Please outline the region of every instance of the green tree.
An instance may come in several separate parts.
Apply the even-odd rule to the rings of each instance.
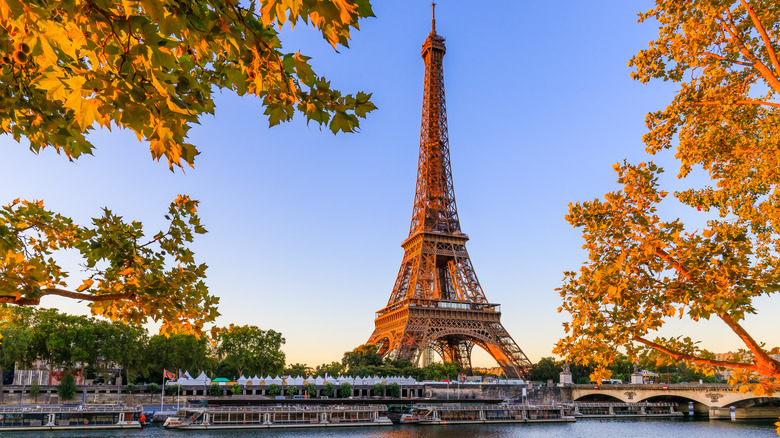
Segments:
[[[217,354],[223,358],[223,363],[233,368],[239,376],[246,373],[266,376],[283,372],[285,361],[285,354],[280,350],[285,341],[281,334],[273,330],[262,330],[255,326],[237,326],[232,324],[228,327],[212,329],[217,343]]]
[[[297,395],[298,391],[298,387],[294,385],[289,385],[285,387],[285,395],[288,396],[292,396]]]
[[[659,24],[658,37],[632,59],[633,77],[645,83],[656,78],[680,84],[678,93],[665,109],[648,114],[644,142],[650,155],[675,147],[681,183],[689,186],[674,193],[676,200],[707,219],[706,226],[687,226],[681,218],[663,217],[658,206],[669,194],[661,188],[661,169],[651,162],[615,164],[620,189],[593,201],[570,204],[567,220],[582,232],[589,258],[579,270],[566,272],[560,292],[564,302],[560,310],[570,313],[573,319],[565,325],[566,334],[553,351],[580,361],[591,359],[597,364],[596,377],[609,376],[608,366],[623,347],[633,361],[642,352],[661,363],[672,364],[682,360],[711,375],[716,367],[734,370],[731,382],[759,396],[772,393],[780,382],[780,362],[770,356],[780,353],[780,347],[761,344],[760,333],[749,333],[743,324],[746,315],[757,313],[756,297],[775,295],[780,289],[780,196],[779,156],[776,152],[779,136],[780,63],[776,52],[780,42],[780,3],[745,0],[716,0],[703,3],[656,0],[655,7],[640,16],[640,21],[651,19]],[[672,318],[721,321],[736,334],[746,347],[730,360],[716,360],[714,353],[701,348],[695,339],[685,335],[650,338]],[[710,185],[695,185],[683,179],[694,169],[703,169],[711,177]]]
[[[60,399],[65,401],[70,400],[74,398],[77,390],[75,379],[71,372],[67,371],[64,376],[58,387],[57,391]]]
[[[192,372],[203,369],[207,361],[208,350],[207,346],[208,340],[204,337],[199,338],[190,334],[175,334],[168,336],[158,335],[150,338],[144,353],[144,358],[146,365],[145,376],[162,381],[162,370],[166,369],[179,370],[188,370]]]
[[[304,364],[296,363],[297,364],[292,364],[287,367],[283,370],[283,375],[288,375],[292,377],[307,377],[313,375],[313,369]]]
[[[0,337],[2,338],[0,342],[0,404],[3,399],[3,368],[10,368],[16,363],[27,364],[31,363],[33,358],[30,355],[30,349],[32,342],[33,334],[29,324],[29,319],[17,318],[9,313],[6,308],[1,308],[0,313],[4,320],[0,322]]]
[[[233,384],[235,385],[232,385],[231,390],[232,394],[236,395],[240,395],[243,393],[243,389],[241,385],[237,384]]]
[[[365,344],[356,348],[350,352],[345,352],[341,362],[349,373],[350,372],[353,376],[356,370],[360,368],[373,367],[381,366],[383,363],[382,357],[377,352],[377,346],[370,344]]]
[[[459,364],[452,362],[445,362],[441,363],[432,363],[426,367],[420,368],[416,376],[417,380],[428,380],[441,381],[445,379],[453,380],[457,378],[458,374],[462,373],[463,371]]]
[[[319,377],[325,377],[326,373],[330,377],[335,377],[341,375],[345,370],[344,365],[338,362],[334,361],[329,364],[322,364],[317,366],[314,370],[314,376]]]
[[[221,386],[217,383],[212,383],[210,386],[209,391],[209,395],[214,396],[222,396],[223,392]]]
[[[321,394],[322,396],[331,398],[334,397],[335,393],[335,387],[336,386],[331,383],[324,383],[322,391],[321,389]]]
[[[375,396],[380,396],[384,395],[385,390],[385,386],[381,383],[375,383],[372,388],[372,395]]]
[[[189,129],[204,114],[214,114],[213,92],[224,90],[259,97],[271,126],[292,118],[295,112],[334,131],[350,132],[358,128],[358,119],[375,108],[367,94],[345,95],[331,88],[328,81],[314,72],[305,55],[283,51],[279,31],[288,20],[291,26],[302,22],[313,25],[333,47],[346,46],[352,28],[357,29],[360,18],[373,16],[369,0],[288,2],[283,0],[263,0],[258,2],[173,0],[75,2],[21,2],[17,0],[0,2],[0,43],[5,48],[0,69],[0,82],[6,91],[0,98],[0,132],[9,133],[18,141],[25,136],[34,152],[49,146],[73,159],[94,149],[85,135],[96,127],[116,126],[132,130],[140,140],[147,140],[154,159],[166,158],[170,167],[192,164],[199,151],[185,140]]]
[[[391,397],[396,398],[400,398],[401,394],[401,390],[399,385],[397,385],[399,384],[394,382],[387,385],[387,394]]]
[[[150,403],[154,402],[153,401],[153,396],[159,392],[160,391],[160,387],[161,386],[156,383],[153,382],[146,385],[146,389],[150,394]]]
[[[32,333],[30,348],[30,353],[33,358],[45,360],[49,366],[50,372],[59,367],[71,368],[77,363],[92,363],[96,361],[97,353],[94,348],[95,334],[89,325],[90,321],[86,318],[81,316],[72,316],[58,313],[55,309],[42,309],[33,313],[30,322]],[[91,349],[89,343],[93,344]]]
[[[351,396],[353,392],[352,385],[348,383],[344,382],[340,384],[339,390],[339,394],[341,398],[346,398]]]
[[[165,390],[166,394],[170,396],[174,396],[181,393],[181,389],[182,389],[181,385],[175,384],[167,384]]]
[[[281,395],[281,388],[279,385],[275,384],[271,384],[268,389],[267,391],[268,395],[275,396]]]
[[[551,357],[544,357],[534,364],[532,366],[529,371],[530,380],[535,381],[546,382],[550,380],[557,383],[560,379],[560,374],[562,371],[562,366]]]
[[[29,394],[34,397],[34,402],[37,403],[37,399],[41,392],[41,387],[37,379],[34,379],[29,389]]]
[[[41,200],[33,202],[16,200],[0,209],[0,301],[20,305],[38,305],[42,296],[53,295],[87,301],[93,314],[133,324],[142,324],[149,318],[162,323],[161,333],[202,333],[203,324],[214,320],[218,314],[216,307],[218,299],[210,295],[202,280],[207,265],[195,263],[194,252],[187,247],[195,235],[205,233],[196,212],[198,202],[180,195],[170,206],[166,218],[168,225],[167,230],[158,232],[146,239],[142,223],[135,221],[128,222],[107,209],[89,226],[78,225],[71,219],[45,209]],[[84,277],[75,291],[64,289],[68,275],[53,256],[70,249],[76,250],[85,269]],[[87,348],[85,355],[95,350]]]
[[[608,365],[608,368],[611,372],[612,378],[620,380],[626,382],[630,380],[630,377],[633,372],[634,362],[629,359],[626,355],[622,354],[617,354],[614,359],[612,363]]]
[[[309,398],[312,398],[317,396],[317,388],[315,384],[311,383],[304,384],[304,388]]]
[[[145,328],[135,325],[130,325],[117,321],[112,322],[98,321],[96,326],[97,332],[97,343],[96,348],[99,352],[104,364],[115,363],[123,369],[127,376],[127,382],[134,382],[140,372],[142,372],[145,365],[143,353],[147,348],[148,335]]]

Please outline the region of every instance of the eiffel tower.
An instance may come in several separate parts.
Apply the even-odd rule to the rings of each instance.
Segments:
[[[500,322],[500,306],[487,300],[477,279],[465,246],[468,236],[461,232],[453,190],[448,139],[442,62],[445,50],[444,38],[435,32],[435,3],[433,3],[432,29],[422,47],[425,72],[420,145],[415,197],[409,237],[401,244],[405,251],[397,278],[387,306],[376,313],[375,329],[368,342],[377,346],[380,354],[396,359],[406,358],[418,367],[424,352],[434,350],[445,360],[459,363],[467,372],[471,372],[471,354],[475,344],[489,353],[502,368],[508,378],[524,378],[531,363]]]

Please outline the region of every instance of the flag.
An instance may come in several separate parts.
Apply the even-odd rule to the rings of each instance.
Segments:
[[[170,371],[166,370],[165,369],[163,374],[165,379],[167,379],[171,380],[175,378],[176,377],[174,373]]]

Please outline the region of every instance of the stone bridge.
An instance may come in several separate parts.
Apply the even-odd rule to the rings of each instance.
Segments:
[[[581,384],[577,385],[567,385],[571,390],[571,401],[618,401],[630,403],[649,401],[662,401],[693,402],[699,405],[699,409],[706,408],[720,408],[734,406],[747,406],[766,403],[775,404],[780,401],[778,397],[768,398],[764,396],[760,397],[750,393],[742,394],[734,391],[732,386],[724,384],[606,384],[602,385],[590,384]]]

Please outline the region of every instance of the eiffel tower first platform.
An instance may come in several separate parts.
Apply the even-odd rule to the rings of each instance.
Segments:
[[[445,51],[444,38],[436,34],[434,16],[431,30],[422,47],[425,71],[420,145],[415,197],[409,237],[401,244],[405,251],[397,278],[387,306],[376,313],[375,329],[368,342],[377,346],[380,354],[396,359],[406,358],[419,367],[424,351],[435,350],[444,360],[459,363],[466,371],[471,372],[471,352],[475,345],[485,350],[497,361],[508,378],[524,378],[531,363],[500,322],[501,312],[498,304],[488,302],[478,281],[465,246],[468,236],[461,232],[453,190],[448,139],[442,62]]]

